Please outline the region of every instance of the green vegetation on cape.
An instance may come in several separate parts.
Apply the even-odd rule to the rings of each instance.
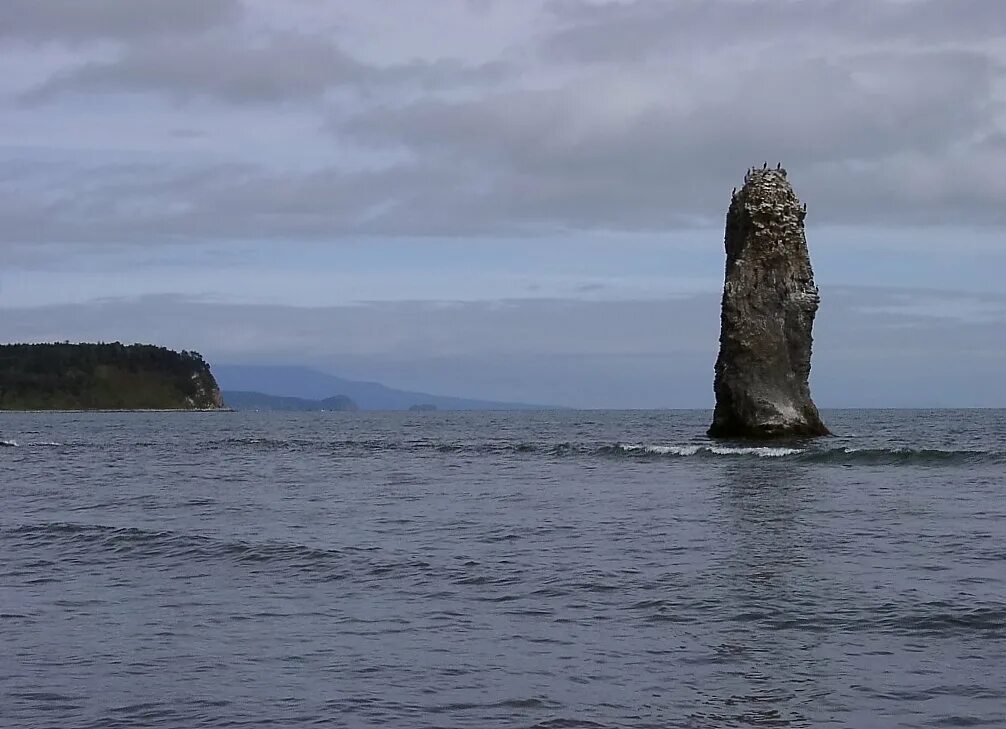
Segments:
[[[117,343],[73,344],[68,343],[0,345],[0,410],[51,410],[214,409],[223,407],[220,391],[208,365],[198,353],[185,351],[180,353],[161,347],[140,344],[126,345]]]

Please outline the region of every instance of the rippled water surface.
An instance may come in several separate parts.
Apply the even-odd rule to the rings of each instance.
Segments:
[[[7,727],[525,727],[1006,727],[1006,411],[850,412],[827,413],[837,437],[765,447],[705,441],[708,413],[325,414],[0,414],[0,726]]]

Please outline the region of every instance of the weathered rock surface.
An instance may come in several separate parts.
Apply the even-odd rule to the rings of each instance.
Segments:
[[[725,243],[727,258],[721,317],[720,351],[715,370],[716,407],[710,437],[771,438],[829,434],[811,397],[808,383],[811,367],[812,329],[819,301],[806,241],[804,223],[806,208],[797,198],[782,168],[749,170],[742,188],[734,193],[726,221]]]

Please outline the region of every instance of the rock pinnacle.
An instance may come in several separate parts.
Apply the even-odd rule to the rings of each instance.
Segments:
[[[817,436],[829,434],[810,395],[809,378],[811,367],[812,327],[820,301],[811,266],[804,228],[806,208],[797,198],[781,165],[772,170],[766,165],[748,171],[742,188],[733,194],[726,222],[725,241],[727,260],[722,302],[720,348],[715,370],[716,407],[709,436],[727,438],[768,438]]]

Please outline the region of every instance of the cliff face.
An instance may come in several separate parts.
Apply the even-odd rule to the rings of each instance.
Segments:
[[[727,216],[725,238],[727,261],[722,303],[720,349],[715,372],[716,409],[709,436],[763,438],[824,435],[828,433],[812,400],[808,383],[811,367],[812,329],[819,302],[803,226],[807,208],[798,200],[782,168],[749,170],[741,191],[735,191]]]
[[[223,407],[221,393],[207,363],[195,352],[177,352],[149,345],[95,344],[64,344],[0,344],[0,409],[17,410],[164,409],[203,410]]]
[[[190,409],[220,409],[225,407],[222,394],[208,366],[197,353],[186,353],[199,358],[190,377],[194,386],[190,393],[186,394],[185,401]]]

